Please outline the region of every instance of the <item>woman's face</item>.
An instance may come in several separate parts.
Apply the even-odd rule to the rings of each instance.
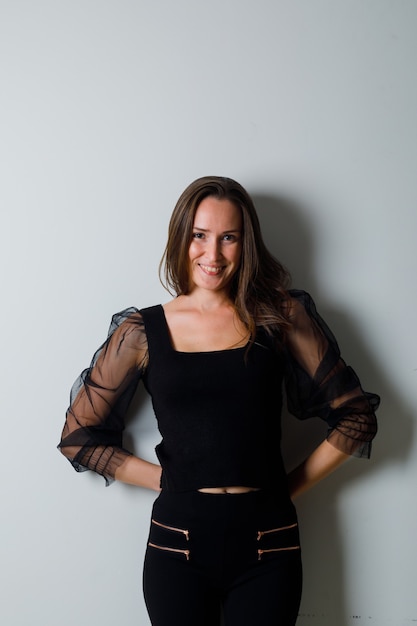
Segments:
[[[242,246],[242,218],[240,209],[233,203],[226,199],[219,199],[209,196],[202,200],[197,209],[194,220],[192,240],[189,250],[191,289],[199,288],[217,291],[228,290],[231,279],[239,268]]]

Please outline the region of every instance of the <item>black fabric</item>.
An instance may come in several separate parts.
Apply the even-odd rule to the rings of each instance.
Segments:
[[[219,626],[222,613],[225,626],[295,626],[300,602],[302,582],[301,551],[296,511],[289,499],[279,493],[262,491],[239,494],[207,494],[198,492],[176,493],[162,491],[154,503],[144,567],[144,595],[152,626]]]
[[[335,338],[316,310],[313,300],[306,292],[292,290],[287,304],[291,327],[279,345],[275,346],[261,327],[249,351],[239,348],[214,352],[178,353],[172,348],[163,309],[160,305],[141,310],[132,307],[114,315],[107,339],[96,352],[88,369],[84,370],[74,384],[59,447],[77,471],[92,470],[104,476],[108,484],[130,453],[122,444],[125,414],[138,383],[142,378],[151,395],[163,439],[157,450],[163,469],[163,487],[175,490],[231,485],[268,486],[284,479],[280,451],[280,419],[283,381],[285,382],[289,409],[299,420],[317,416],[328,423],[328,442],[345,453],[368,458],[377,428],[375,412],[379,404],[379,396],[364,391],[354,371],[343,361]]]
[[[177,352],[172,347],[163,308],[156,306],[141,311],[148,340],[149,364],[144,375],[144,382],[151,396],[160,431],[163,438],[156,451],[163,470],[161,488],[174,491],[183,491],[222,485],[244,485],[254,487],[270,487],[286,480],[279,452],[281,393],[284,363],[282,354],[275,352],[261,331],[248,351],[246,347],[210,352]]]

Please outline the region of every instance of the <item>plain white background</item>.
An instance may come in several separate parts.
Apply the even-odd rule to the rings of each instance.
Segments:
[[[116,483],[106,490],[102,479],[90,473],[78,475],[56,450],[72,383],[106,335],[112,313],[131,305],[143,307],[170,299],[158,282],[157,268],[166,237],[168,219],[179,193],[196,177],[210,173],[237,178],[255,198],[268,246],[293,272],[295,286],[309,290],[339,340],[345,359],[355,367],[366,389],[381,393],[380,429],[371,461],[354,460],[297,502],[304,548],[305,583],[299,626],[406,626],[417,621],[415,586],[417,509],[416,504],[416,297],[417,157],[416,108],[417,3],[413,0],[158,0],[0,0],[0,104],[2,332],[1,343],[1,548],[0,621],[6,626],[149,625],[141,593],[141,567],[153,494]],[[139,392],[129,415],[127,440],[136,452],[152,460],[158,437],[149,401]],[[300,424],[285,416],[285,456],[289,465],[323,433],[318,423]]]

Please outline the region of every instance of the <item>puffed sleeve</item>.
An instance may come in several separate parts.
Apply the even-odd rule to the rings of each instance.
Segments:
[[[94,354],[90,367],[84,370],[74,383],[70,396],[70,405],[66,414],[66,420],[58,447],[77,471],[93,470],[104,477],[107,485],[114,480],[116,470],[132,454],[123,448],[122,441],[125,413],[134,394],[147,360],[147,342],[142,317],[138,310],[133,307],[113,315],[107,339]]]
[[[328,425],[327,439],[332,445],[346,454],[369,458],[371,451],[371,443],[377,432],[377,424],[375,412],[379,405],[380,399],[378,395],[364,391],[355,372],[341,357],[337,341],[327,325],[317,312],[314,302],[308,293],[298,290],[291,290],[289,305],[291,328],[287,334],[285,348],[287,355],[286,387],[288,410],[300,420],[315,416],[324,419]]]

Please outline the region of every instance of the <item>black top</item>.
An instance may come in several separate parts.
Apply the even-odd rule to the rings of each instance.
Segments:
[[[240,485],[259,487],[278,486],[285,478],[280,451],[282,386],[285,380],[288,408],[299,420],[316,415],[328,423],[328,440],[337,448],[349,454],[369,457],[372,440],[376,433],[375,411],[380,401],[376,394],[364,392],[355,373],[341,358],[335,338],[315,309],[312,299],[306,292],[291,290],[290,294],[292,307],[291,329],[279,343],[259,327],[252,343],[246,347],[208,352],[180,352],[173,348],[162,305],[139,310],[133,307],[113,316],[108,338],[95,354],[89,368],[83,372],[74,384],[60,445],[77,471],[92,469],[111,481],[117,469],[131,453],[121,447],[125,412],[141,378],[150,394],[162,439],[156,450],[163,469],[162,488],[176,491],[193,490],[205,487]]]
[[[163,440],[156,448],[157,455],[163,469],[162,488],[177,491],[228,485],[243,485],[257,487],[273,486],[284,475],[279,453],[280,427],[279,415],[282,401],[283,355],[273,349],[271,340],[260,329],[255,341],[247,351],[246,347],[208,352],[180,352],[173,349],[162,305],[141,310],[145,326],[149,350],[149,364],[144,375],[144,383],[152,398],[153,406]]]

